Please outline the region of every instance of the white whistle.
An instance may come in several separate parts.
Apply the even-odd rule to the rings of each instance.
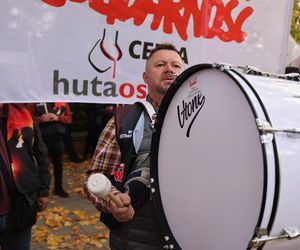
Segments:
[[[87,189],[98,198],[106,199],[107,195],[118,207],[124,207],[122,200],[117,196],[113,195],[111,192],[111,188],[112,186],[110,180],[103,174],[99,173],[95,173],[90,175],[87,181]]]

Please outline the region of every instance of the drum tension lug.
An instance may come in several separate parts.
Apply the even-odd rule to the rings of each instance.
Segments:
[[[268,230],[265,228],[257,228],[255,234],[255,238],[254,238],[250,241],[249,246],[250,249],[257,248],[264,244],[263,238],[264,240],[267,236],[268,238]]]
[[[266,130],[272,128],[269,122],[263,119],[257,118],[256,121],[257,126],[259,131],[261,132],[260,139],[262,144],[264,144],[268,143],[272,141],[274,136],[273,137],[273,133],[271,133],[268,131]]]
[[[257,126],[259,131],[262,133],[261,138],[262,143],[267,143],[273,140],[273,134],[278,133],[285,133],[290,137],[294,137],[299,136],[300,132],[300,128],[275,128],[271,126],[269,122],[263,119],[257,118],[256,121]]]
[[[221,62],[217,62],[219,63],[215,63],[212,65],[213,67],[222,71],[227,70],[229,70],[235,66],[233,65]]]
[[[251,249],[255,248],[256,249],[261,246],[265,243],[271,241],[283,239],[286,239],[291,240],[300,237],[300,228],[298,227],[293,226],[289,227],[283,228],[282,234],[277,236],[268,236],[268,233],[267,229],[261,228],[257,229],[256,233],[256,237],[250,241],[249,246],[250,250]]]

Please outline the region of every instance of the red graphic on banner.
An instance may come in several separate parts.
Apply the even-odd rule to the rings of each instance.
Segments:
[[[114,48],[116,52],[116,57],[115,57],[108,51],[104,45],[105,36],[106,32],[106,29],[104,29],[102,39],[98,40],[97,42],[92,49],[89,54],[88,59],[90,63],[95,70],[100,73],[103,73],[110,69],[112,67],[109,67],[103,70],[98,67],[93,61],[91,57],[92,52],[96,49],[97,44],[99,43],[99,47],[101,52],[110,60],[113,61],[113,76],[111,77],[115,78],[116,76],[116,67],[117,61],[119,61],[120,60],[122,56],[122,52],[117,40],[118,40],[118,31],[116,31],[115,40],[114,44],[113,44],[112,48]]]
[[[235,41],[239,43],[244,41],[246,33],[242,31],[242,27],[245,22],[253,13],[253,8],[248,6],[241,10],[234,20],[232,13],[239,5],[239,0],[231,0],[225,5],[222,0],[203,0],[200,7],[197,0],[182,0],[175,3],[171,0],[158,1],[158,4],[150,0],[136,0],[129,6],[129,0],[110,0],[109,3],[105,3],[104,0],[89,0],[89,4],[90,8],[107,17],[105,22],[112,25],[118,20],[124,22],[132,18],[135,25],[139,26],[143,24],[148,15],[153,16],[151,27],[152,30],[157,30],[161,24],[165,34],[173,34],[173,28],[174,26],[182,40],[187,40],[188,36],[187,32],[188,26],[192,24],[195,38],[202,37],[210,39],[216,36],[220,39],[225,42]],[[54,7],[60,7],[64,6],[67,0],[41,0]],[[71,2],[81,3],[86,2],[86,0],[68,0]]]
[[[44,2],[52,6],[57,7],[61,7],[65,5],[66,1],[67,0],[41,0]],[[82,3],[86,1],[87,0],[70,0],[70,2]]]

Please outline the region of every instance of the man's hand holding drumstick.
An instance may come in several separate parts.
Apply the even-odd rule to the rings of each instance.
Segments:
[[[129,221],[133,218],[134,214],[134,210],[131,204],[131,200],[129,195],[125,193],[121,193],[118,191],[111,191],[111,187],[112,187],[110,182],[106,176],[100,173],[97,173],[90,176],[87,181],[87,187],[89,191],[99,198],[105,199],[109,199],[110,210],[113,216],[117,221],[121,222],[125,222]]]

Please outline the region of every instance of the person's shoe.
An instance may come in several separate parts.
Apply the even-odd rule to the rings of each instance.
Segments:
[[[57,189],[56,191],[56,188],[53,192],[54,194],[63,198],[68,198],[69,196],[69,194],[63,189]]]

